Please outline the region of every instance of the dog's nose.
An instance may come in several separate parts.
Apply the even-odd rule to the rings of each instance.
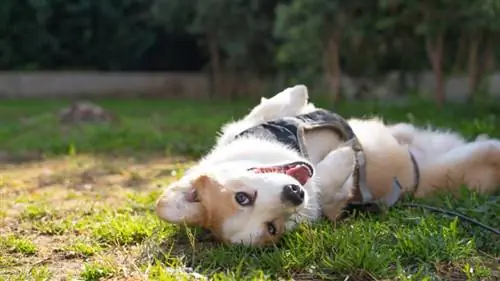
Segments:
[[[298,185],[294,184],[288,184],[290,185],[285,185],[282,192],[282,200],[285,201],[289,202],[296,206],[297,206],[303,203],[305,194],[303,189]]]

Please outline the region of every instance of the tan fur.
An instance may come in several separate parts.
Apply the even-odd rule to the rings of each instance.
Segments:
[[[191,182],[191,187],[196,190],[198,203],[193,203],[198,205],[197,208],[196,215],[189,216],[185,218],[184,223],[191,225],[196,225],[212,229],[216,232],[220,232],[221,228],[221,222],[225,221],[226,219],[235,215],[239,209],[236,203],[232,199],[234,196],[234,191],[231,190],[231,185],[227,185],[223,186],[214,179],[208,175],[202,175]],[[175,187],[165,191],[164,195],[161,200],[157,203],[156,209],[160,210],[167,204],[169,203],[169,199],[168,195],[174,193]],[[221,202],[225,202],[225,204],[221,204]]]
[[[235,140],[235,136],[248,128],[273,119],[305,113],[315,110],[314,104],[308,102],[307,88],[301,84],[287,89],[269,99],[264,99],[244,118],[224,125],[213,150],[202,159],[180,180],[172,184],[158,200],[156,211],[159,217],[172,223],[186,223],[202,226],[211,230],[223,241],[230,243],[242,243],[252,245],[266,245],[278,241],[286,231],[294,228],[298,223],[318,220],[321,211],[331,220],[336,220],[353,196],[354,152],[350,146],[344,146],[338,135],[330,130],[318,129],[306,131],[305,146],[309,157],[306,159],[285,145],[257,137],[244,138]],[[441,190],[456,194],[463,185],[484,194],[492,193],[500,188],[500,140],[490,139],[486,136],[478,137],[474,142],[468,142],[458,134],[450,131],[419,128],[407,123],[387,125],[379,118],[365,119],[352,118],[347,120],[362,146],[366,162],[366,182],[375,200],[386,197],[392,190],[394,177],[401,183],[403,193],[409,193],[419,197],[428,197]],[[250,167],[271,165],[307,160],[314,168],[314,176],[300,187],[306,194],[303,204],[294,207],[282,200],[283,186],[298,183],[292,176],[276,173],[256,174],[248,171]],[[235,194],[238,190],[251,194],[257,193],[253,206],[240,206],[235,201]],[[199,203],[186,202],[184,194],[194,188],[198,191]],[[415,156],[420,172],[420,181],[415,191],[415,168],[410,156],[410,152]],[[272,236],[267,226],[270,222],[275,226],[276,234]]]
[[[363,148],[366,160],[366,166],[367,184],[375,199],[379,199],[387,195],[391,190],[394,177],[397,177],[404,190],[408,192],[412,190],[414,184],[413,167],[408,150],[407,145],[402,145],[393,137],[391,133],[381,120],[377,119],[359,120],[361,119],[350,119],[348,122],[358,138]],[[311,159],[314,163],[321,162],[314,160],[324,158],[326,153],[333,150],[341,144],[337,135],[330,131],[319,132],[313,131],[306,134],[306,145],[309,151],[313,151]],[[350,196],[340,200],[336,200],[329,202],[323,202],[322,211],[328,218],[333,220],[337,218],[348,203]],[[322,190],[323,194],[330,200],[331,196],[328,191]],[[327,171],[327,173],[333,173],[342,174],[337,171]],[[350,167],[346,172],[350,174],[352,170]],[[329,183],[328,186],[336,186],[336,184]],[[352,151],[349,151],[350,155],[349,157],[353,157]],[[349,191],[349,196],[353,193]]]
[[[277,219],[273,221],[276,228],[276,235],[271,235],[264,229],[263,231],[264,235],[262,236],[257,240],[255,240],[254,245],[261,246],[267,245],[271,245],[277,243],[279,240],[284,234],[286,230],[285,225],[285,218],[283,217],[278,217]]]
[[[455,160],[453,156],[449,161],[437,161],[434,164],[422,167],[422,183],[415,195],[417,197],[423,197],[432,196],[433,193],[439,190],[443,190],[457,195],[459,190],[462,186],[466,186],[470,189],[485,194],[493,193],[499,186],[500,180],[500,150],[498,145],[490,145],[485,142],[482,146],[477,146],[474,152],[462,158],[458,157]]]
[[[392,186],[394,177],[396,176],[405,191],[411,191],[414,185],[413,166],[407,146],[400,145],[380,119],[360,120],[352,119],[348,121],[362,145],[366,160],[366,165],[367,183],[376,199],[386,196]]]
[[[203,210],[202,221],[198,224],[206,228],[213,229],[215,234],[219,234],[222,229],[222,222],[235,215],[238,211],[238,207],[232,198],[234,197],[234,193],[231,189],[231,186],[224,186],[220,184],[213,179],[206,175],[203,175],[194,181],[193,186],[198,192],[198,200],[199,200]],[[224,205],[220,203],[224,201]]]
[[[414,196],[419,197],[431,196],[435,192],[441,190],[456,194],[463,185],[482,194],[491,194],[500,188],[500,141],[496,139],[488,139],[486,135],[481,135],[472,142],[466,142],[459,134],[449,131],[440,131],[420,129],[404,123],[390,126],[392,135],[402,144],[408,146],[421,155],[419,162],[421,173],[421,182]]]
[[[438,191],[444,191],[458,194],[459,189],[463,186],[484,194],[489,194],[497,190],[500,185],[500,141],[481,139],[471,143],[466,142],[453,133],[443,132],[430,132],[411,127],[412,131],[403,134],[398,130],[394,131],[381,120],[376,118],[374,119],[349,119],[348,122],[362,145],[366,160],[367,184],[375,199],[379,199],[387,195],[391,190],[393,178],[397,177],[405,193],[413,194],[418,198],[431,196]],[[412,148],[426,152],[426,147],[415,147],[414,138],[422,134],[428,134],[435,139],[428,140],[436,142],[436,137],[440,138],[443,142],[441,147],[423,156],[418,163],[420,170],[420,180],[418,188],[414,191],[414,168],[408,150]],[[328,201],[333,196],[323,190],[327,198],[323,203],[322,210],[329,219],[333,220],[337,219],[350,199]],[[328,135],[322,134],[323,141],[331,143],[338,143],[338,139],[332,140],[332,134]],[[318,143],[314,143],[310,148],[318,147]]]
[[[236,182],[230,182],[224,186],[219,183],[212,177],[208,175],[202,175],[194,181],[193,186],[198,192],[199,200],[204,214],[198,218],[202,220],[196,223],[196,224],[211,230],[219,239],[224,240],[223,231],[223,225],[227,220],[235,215],[240,209],[240,208],[233,199],[235,195],[238,186],[243,184]],[[278,237],[282,236],[285,230],[284,227],[284,221],[281,217],[274,221],[277,234],[276,236],[266,235],[261,238],[256,244],[264,244],[276,242]]]

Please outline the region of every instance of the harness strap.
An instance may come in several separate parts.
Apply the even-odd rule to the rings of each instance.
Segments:
[[[420,182],[420,169],[415,157],[413,153],[410,150],[410,157],[413,164],[414,170],[414,185],[413,190],[415,193],[418,189]]]
[[[305,146],[305,132],[311,130],[319,128],[329,128],[337,133],[344,146],[349,146],[354,151],[355,163],[354,169],[352,174],[354,198],[348,205],[362,205],[382,203],[389,206],[394,205],[399,199],[402,192],[402,188],[397,178],[393,178],[392,190],[387,196],[378,200],[373,200],[373,195],[368,187],[366,177],[366,161],[364,152],[362,147],[354,132],[345,119],[338,114],[322,109],[318,109],[312,112],[291,117],[284,117],[264,123],[246,130],[237,135],[236,138],[250,134],[262,137],[276,140],[287,145],[296,150],[305,158],[309,158],[308,152]],[[414,168],[414,191],[418,188],[420,177],[420,170],[413,154],[409,152]]]
[[[402,187],[398,179],[394,176],[391,192],[386,196],[378,200],[373,200],[373,196],[371,192],[366,183],[366,171],[365,167],[366,163],[364,157],[361,158],[353,146],[353,150],[355,151],[355,167],[353,173],[354,190],[359,192],[360,199],[351,201],[348,204],[352,206],[361,205],[375,205],[382,204],[388,206],[392,206],[399,200],[402,193]],[[413,165],[414,171],[414,184],[413,188],[414,192],[417,190],[420,182],[420,170],[417,162],[412,152],[409,151],[411,161]]]

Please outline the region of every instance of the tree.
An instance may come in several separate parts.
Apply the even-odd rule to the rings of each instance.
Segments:
[[[463,29],[469,40],[468,68],[469,84],[469,92],[472,98],[473,94],[478,91],[478,86],[486,71],[491,71],[494,67],[494,58],[493,45],[500,29],[500,19],[499,17],[500,5],[499,1],[483,0],[470,1],[462,1],[461,20],[464,22]],[[486,54],[481,58],[480,52]]]
[[[444,71],[445,61],[444,62],[446,43],[445,45],[446,36],[452,26],[456,24],[459,18],[457,11],[460,7],[456,5],[456,0],[380,0],[387,6],[399,6],[401,10],[397,20],[415,25],[414,34],[423,38],[428,59],[431,65],[435,81],[435,99],[438,106],[442,106],[445,101],[445,90],[444,85],[445,75]]]
[[[149,9],[149,3],[143,0],[101,1],[75,0],[71,1],[57,0],[1,0],[0,8],[0,67],[4,69],[46,69],[73,68],[86,69],[121,70],[134,64],[155,41],[155,35],[148,25],[150,21],[147,16]]]
[[[336,101],[341,98],[342,76],[341,58],[342,48],[346,34],[350,32],[353,14],[358,6],[353,1],[329,0],[295,0],[290,3],[278,5],[275,32],[275,34],[284,41],[278,52],[278,62],[289,68],[301,68],[302,76],[309,76],[315,72],[322,71],[328,84],[332,99]]]
[[[166,28],[176,28],[200,37],[208,53],[210,60],[210,69],[213,85],[213,91],[223,97],[230,98],[231,94],[224,86],[224,79],[229,72],[233,73],[237,70],[253,71],[260,67],[255,64],[256,60],[252,58],[252,46],[257,49],[270,43],[271,36],[266,34],[272,24],[272,18],[269,14],[263,13],[263,7],[274,8],[271,4],[277,1],[253,0],[249,1],[241,0],[195,0],[191,1],[175,0],[156,0],[152,10],[156,19],[163,23]],[[266,54],[256,54],[261,57]]]

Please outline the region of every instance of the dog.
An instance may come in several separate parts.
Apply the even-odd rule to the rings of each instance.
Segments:
[[[309,102],[307,86],[297,85],[284,90],[269,99],[262,98],[260,103],[241,119],[224,124],[217,137],[215,146],[178,180],[170,184],[156,202],[155,211],[159,218],[170,223],[201,227],[210,230],[222,243],[261,246],[277,243],[283,235],[301,223],[312,223],[324,215],[331,221],[338,220],[346,207],[353,205],[393,205],[405,194],[410,194],[418,198],[429,196],[440,189],[456,194],[463,185],[477,192],[486,194],[494,192],[500,184],[500,141],[483,135],[470,143],[457,133],[429,128],[419,128],[407,123],[387,124],[380,118],[359,119],[355,118],[344,119],[340,116],[320,108]]]

